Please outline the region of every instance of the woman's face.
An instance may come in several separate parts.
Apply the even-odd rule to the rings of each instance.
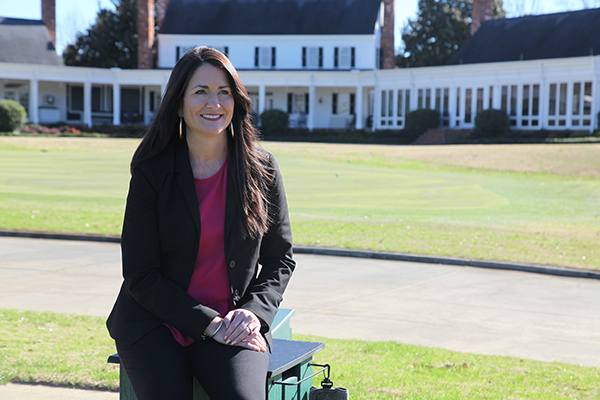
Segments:
[[[195,134],[213,138],[222,134],[231,122],[234,110],[234,98],[225,71],[208,64],[204,64],[197,69],[192,76],[184,92],[183,105],[179,112],[180,117],[184,119],[187,134]]]

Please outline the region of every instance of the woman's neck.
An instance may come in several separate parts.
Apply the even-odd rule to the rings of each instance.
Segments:
[[[198,179],[203,179],[211,177],[219,171],[226,159],[228,154],[227,138],[225,134],[222,134],[213,139],[200,138],[196,135],[186,135],[186,140],[188,145],[190,161],[194,177]]]

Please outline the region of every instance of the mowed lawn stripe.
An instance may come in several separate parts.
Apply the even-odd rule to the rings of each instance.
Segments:
[[[505,170],[486,169],[480,158],[488,157],[498,163],[489,147],[459,146],[416,147],[412,146],[369,146],[265,142],[263,146],[275,154],[284,176],[296,244],[463,257],[600,269],[600,180],[593,167],[583,176],[547,172],[559,168],[548,164],[553,156],[560,165],[582,169],[573,145],[496,147],[499,153],[511,155]],[[6,229],[119,235],[129,177],[129,162],[138,140],[124,139],[0,138],[0,229]],[[541,160],[542,171],[534,171],[531,160],[519,161],[519,153],[525,158],[535,156]],[[591,145],[578,150],[589,159],[599,147]],[[443,164],[444,159],[455,164]]]

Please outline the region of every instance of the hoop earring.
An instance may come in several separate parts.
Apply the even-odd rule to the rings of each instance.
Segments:
[[[234,124],[230,123],[230,127],[231,137],[233,140],[235,133],[234,135],[234,130],[233,125]]]

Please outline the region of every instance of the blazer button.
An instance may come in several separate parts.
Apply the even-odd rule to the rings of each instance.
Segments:
[[[229,262],[229,267],[232,268],[234,268],[236,263],[234,262],[236,261],[232,260]]]

